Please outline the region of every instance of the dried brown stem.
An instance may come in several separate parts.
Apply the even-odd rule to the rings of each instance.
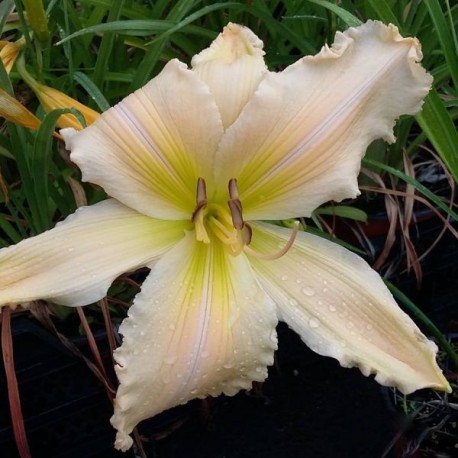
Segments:
[[[9,307],[4,307],[0,316],[1,318],[1,340],[3,359],[6,374],[8,395],[13,431],[17,447],[21,458],[31,458],[32,456],[30,452],[25,429],[16,374],[14,364],[13,347],[12,343],[11,324],[11,311]]]
[[[110,386],[110,389],[106,390],[109,397],[112,402],[113,398],[113,389],[110,382],[104,366],[103,362],[98,346],[88,322],[85,315],[82,307],[76,307],[77,312],[84,330],[96,365],[98,369],[106,381],[106,385]]]
[[[117,346],[115,338],[115,334],[112,321],[111,320],[107,297],[104,297],[100,302],[100,304],[103,316],[106,332],[111,354],[112,355]]]

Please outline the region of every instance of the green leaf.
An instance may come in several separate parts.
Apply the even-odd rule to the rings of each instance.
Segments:
[[[353,27],[360,26],[363,22],[349,12],[333,3],[326,0],[307,0],[308,2],[316,4],[325,8],[333,12],[345,22],[349,27]]]
[[[60,45],[81,35],[110,32],[119,32],[126,35],[145,36],[166,31],[177,24],[174,22],[163,20],[121,20],[119,21],[115,21],[108,23],[99,24],[79,30],[59,41],[56,45]]]
[[[2,0],[0,3],[0,30],[3,34],[5,32],[4,27],[10,13],[13,11],[14,7],[14,0]]]
[[[391,23],[401,28],[398,20],[396,16],[391,9],[386,0],[369,0],[370,5],[376,13],[379,19],[388,24]]]
[[[97,105],[102,112],[110,108],[110,104],[109,103],[98,88],[90,78],[85,74],[81,72],[75,72],[73,76],[75,81],[77,82],[84,88],[91,98]]]
[[[324,215],[336,216],[362,222],[367,222],[367,214],[363,211],[357,208],[349,206],[342,205],[333,206],[321,207],[314,211],[315,214]]]
[[[428,10],[434,25],[436,33],[439,39],[444,56],[450,70],[455,87],[458,87],[458,51],[455,47],[453,38],[446,21],[445,17],[438,0],[429,0],[424,2]]]
[[[458,182],[458,135],[455,126],[437,92],[433,88],[425,100],[422,111],[415,116],[421,127],[456,181]]]
[[[95,69],[94,68],[93,80],[95,87],[102,88],[104,74],[108,68],[108,60],[114,44],[115,37],[115,33],[105,33],[102,38],[102,40],[98,51]],[[119,19],[124,0],[113,0],[108,14],[107,23],[111,23]]]
[[[77,110],[73,108],[67,109],[56,109],[48,113],[45,117],[37,132],[33,148],[33,152],[31,160],[31,169],[33,172],[33,181],[35,196],[38,206],[37,211],[39,219],[39,230],[43,231],[50,228],[52,225],[51,215],[49,213],[49,199],[48,184],[49,180],[48,176],[50,163],[52,155],[53,133],[58,119],[61,115],[69,113],[73,114],[81,122],[83,126],[86,126],[84,116]]]

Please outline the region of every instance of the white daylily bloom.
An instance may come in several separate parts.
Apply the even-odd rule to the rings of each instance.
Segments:
[[[95,123],[79,132],[67,128],[61,132],[85,179],[103,186],[113,199],[82,209],[50,231],[0,252],[0,303],[12,305],[42,297],[69,305],[83,305],[101,298],[116,275],[143,265],[152,268],[121,327],[123,344],[115,353],[119,383],[112,423],[118,430],[116,447],[125,451],[133,443],[129,435],[138,422],[192,398],[223,393],[231,395],[265,378],[277,344],[275,327],[279,318],[289,324],[315,352],[337,358],[343,366],[358,366],[365,375],[374,374],[379,383],[396,386],[405,393],[424,387],[447,390],[451,389],[434,361],[437,349],[399,308],[378,275],[360,257],[322,238],[254,221],[307,216],[321,203],[355,196],[358,192],[356,180],[364,150],[376,137],[394,141],[392,130],[396,117],[417,112],[433,81],[418,63],[422,56],[416,38],[402,38],[395,27],[372,21],[338,34],[332,47],[325,46],[317,56],[303,58],[279,74],[266,71],[261,42],[249,29],[230,23],[210,47],[194,57],[191,70],[177,60],[170,61],[156,78],[101,116]]]

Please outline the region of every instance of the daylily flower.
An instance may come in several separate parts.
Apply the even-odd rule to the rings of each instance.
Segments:
[[[49,112],[55,109],[64,108],[74,108],[80,111],[88,125],[92,124],[100,115],[99,113],[60,91],[51,87],[35,82],[36,83],[30,86],[38,98],[45,111]],[[70,113],[59,116],[57,122],[57,126],[61,128],[71,127],[79,131],[83,127],[78,119]]]
[[[28,72],[25,65],[24,61],[21,57],[17,63],[17,69],[21,76],[24,80],[34,92],[43,108],[47,112],[57,109],[74,108],[80,111],[88,125],[92,124],[100,115],[99,113],[60,91],[54,88],[42,84],[35,80]],[[56,125],[61,128],[70,127],[80,131],[83,127],[80,121],[71,113],[59,115]]]
[[[32,129],[38,129],[41,123],[39,119],[17,100],[11,96],[4,90],[0,87],[0,117],[2,117],[13,123]]]
[[[87,125],[92,124],[101,114],[74,99],[62,92],[50,87],[37,82],[26,70],[23,59],[18,59],[18,71],[35,93],[46,112],[61,108],[75,108],[80,111],[85,119]],[[4,90],[0,87],[0,116],[16,124],[33,129],[38,129],[41,124],[40,120],[17,100],[11,96]],[[69,127],[79,130],[83,127],[78,119],[70,113],[61,115],[57,121],[57,125],[62,128]],[[9,44],[15,45],[13,42]]]
[[[0,59],[2,62],[7,73],[10,73],[19,54],[20,50],[24,47],[25,43],[25,39],[26,38],[22,37],[15,42],[11,42],[2,40],[0,42]]]
[[[192,398],[235,393],[265,379],[277,345],[276,326],[279,319],[289,324],[315,352],[336,358],[345,367],[355,366],[384,385],[397,386],[404,394],[423,387],[451,390],[435,361],[436,347],[399,308],[377,273],[355,254],[320,237],[260,221],[309,216],[316,207],[329,200],[340,200],[358,195],[357,176],[365,149],[376,138],[394,141],[392,130],[396,117],[418,111],[433,79],[420,67],[421,51],[415,38],[401,38],[395,26],[371,22],[338,34],[332,47],[325,46],[318,55],[305,57],[278,74],[269,72],[264,64],[262,42],[247,28],[230,23],[210,47],[193,58],[192,69],[173,59],[154,80],[103,114],[94,124],[79,132],[66,128],[61,133],[85,180],[104,186],[111,199],[80,209],[52,230],[0,252],[0,303],[13,304],[41,298],[71,306],[89,304],[103,297],[114,278],[126,271],[147,265],[151,270],[120,328],[124,343],[115,353],[119,383],[112,423],[118,431],[115,447],[126,451],[133,443],[129,435],[138,422]]]

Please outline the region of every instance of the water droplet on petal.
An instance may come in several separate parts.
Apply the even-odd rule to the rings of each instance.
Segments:
[[[329,307],[328,307],[331,312],[335,312],[336,311],[336,307],[334,305],[330,304]]]
[[[177,356],[175,355],[168,355],[164,358],[164,362],[167,364],[171,364],[170,365],[174,364],[177,360]]]
[[[371,324],[367,324],[366,327],[366,329],[370,331],[371,330],[373,329],[373,325]]]
[[[287,275],[283,275],[281,278],[282,281],[287,281],[288,280],[288,276]]]
[[[315,290],[309,287],[305,287],[301,290],[304,295],[311,297],[315,295]]]
[[[309,326],[314,329],[318,328],[320,326],[321,322],[316,318],[310,318],[309,321]]]
[[[74,247],[69,247],[68,250],[69,252],[73,252],[74,251]]]

